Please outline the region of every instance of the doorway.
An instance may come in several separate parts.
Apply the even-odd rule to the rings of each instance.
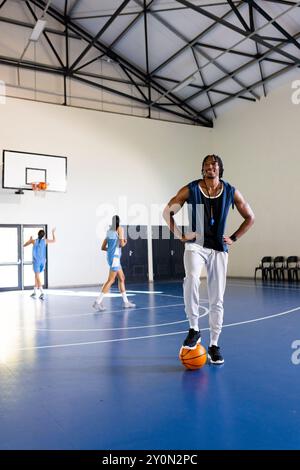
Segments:
[[[37,224],[0,224],[0,291],[18,290],[29,289],[33,287],[34,283],[34,277],[32,267],[32,244],[25,248],[22,246],[30,237],[37,238],[37,232],[42,228],[45,232],[47,238],[47,226],[43,224],[35,225]],[[42,283],[47,289],[48,283],[47,261],[45,271],[41,276]]]
[[[147,230],[147,226],[138,225],[136,226],[125,226],[125,238],[127,239],[127,243],[123,249],[122,247],[122,254],[121,263],[127,282],[137,282],[148,281],[148,251]]]
[[[184,244],[179,239],[175,238],[173,233],[165,226],[152,226],[152,239],[153,261],[153,272],[154,280],[168,280],[183,279],[185,275],[183,260],[184,250]],[[184,230],[184,227],[180,227],[181,230]]]

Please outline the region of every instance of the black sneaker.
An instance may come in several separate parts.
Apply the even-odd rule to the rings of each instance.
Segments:
[[[183,347],[184,347],[188,349],[195,349],[197,345],[197,344],[201,342],[201,335],[200,331],[197,331],[191,328],[190,327],[189,332],[183,343]]]
[[[214,364],[222,364],[224,363],[224,359],[221,354],[220,351],[220,347],[218,346],[213,345],[208,348],[208,354],[210,358],[210,362]]]

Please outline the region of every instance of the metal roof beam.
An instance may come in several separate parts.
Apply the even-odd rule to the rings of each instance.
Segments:
[[[232,50],[228,51],[228,54],[240,55],[240,56],[252,58],[256,60],[260,59],[262,57],[262,53],[253,54],[240,51],[239,51]],[[226,51],[226,48],[225,48],[204,43],[196,43],[199,47],[211,49],[221,51]],[[273,63],[285,65],[292,65],[292,62],[276,59],[265,58],[261,60],[263,61],[267,61]]]
[[[255,1],[251,0],[246,0],[246,2],[250,5],[262,16],[269,22],[284,36],[298,49],[300,50],[300,45],[284,28],[278,24],[276,20],[275,22],[272,17],[259,6]]]
[[[81,1],[82,0],[75,0],[73,6],[71,7],[70,8],[67,14],[69,16],[67,17],[72,17],[72,15],[73,11],[74,11]]]
[[[246,39],[250,39],[270,49],[285,57],[290,59],[296,63],[300,63],[300,59],[285,51],[280,50],[277,46],[273,46],[264,40],[255,32],[248,32],[234,25],[223,19],[216,16],[209,11],[202,8],[193,4],[186,0],[176,0],[177,2],[186,6],[190,6],[191,9],[196,11],[204,16],[209,18],[217,22],[223,26],[229,29],[242,35]],[[264,27],[268,24],[272,24],[275,20],[271,18],[269,22],[260,29]],[[296,6],[300,5],[300,1],[293,5],[290,10]],[[281,14],[287,13],[289,11],[287,10]]]
[[[42,33],[46,40],[46,41],[54,54],[59,63],[60,63],[61,67],[64,67],[64,64],[62,60],[54,46],[48,35],[44,30],[43,33]],[[26,5],[34,19],[37,23],[38,18],[32,8],[28,1],[25,1]]]
[[[108,50],[112,50],[112,49],[122,38],[131,28],[140,18],[144,16],[144,10],[142,10],[127,26],[113,41],[108,47]],[[107,54],[103,54],[92,60],[75,69],[76,71],[80,70],[95,61],[105,56]],[[151,0],[147,7],[147,9],[150,7],[154,0]]]
[[[47,64],[37,64],[33,62],[29,61],[25,61],[19,62],[19,60],[7,57],[0,56],[0,65],[3,65],[23,68],[29,70],[37,71],[41,72],[54,74],[63,76],[65,73],[64,69],[46,65]],[[137,102],[142,103],[147,107],[147,102],[145,101],[114,89],[92,81],[86,78],[80,77],[76,75],[69,71],[67,74],[68,77],[76,79],[81,82],[95,86],[104,90],[132,100]],[[98,78],[97,76],[93,78]],[[188,116],[185,117],[188,119]]]
[[[202,68],[206,67],[210,63],[221,56],[232,50],[247,39],[253,39],[254,35],[260,39],[260,43],[261,42],[265,43],[263,45],[267,46],[270,49],[260,57],[262,58],[252,60],[230,73],[230,76],[233,76],[254,63],[258,60],[263,60],[261,59],[265,57],[274,52],[277,52],[292,60],[292,63],[300,64],[300,60],[292,55],[283,51],[279,48],[282,47],[287,43],[280,44],[276,46],[272,46],[264,41],[261,41],[261,39],[256,33],[256,32],[262,30],[271,23],[266,24],[261,27],[255,32],[250,32],[248,33],[225,21],[227,27],[231,29],[237,30],[245,37],[223,52],[220,55],[203,65]],[[300,5],[300,0],[296,4],[278,15],[276,19],[284,15],[289,12],[297,6]],[[200,95],[203,92],[199,92],[192,95],[182,102],[186,103],[190,101]],[[211,86],[215,86],[219,83],[221,83],[229,77],[226,75],[212,84]],[[191,8],[195,9],[196,7],[188,2],[184,0],[175,0],[181,3],[182,2],[190,4]],[[204,10],[205,14],[212,15]],[[197,72],[196,70],[192,75]],[[215,15],[212,16],[215,18]],[[221,21],[224,23],[224,20]]]
[[[112,15],[108,14],[96,14],[94,15],[88,15],[72,17],[75,20],[86,19],[108,18]],[[174,11],[187,10],[188,8],[189,7],[181,6],[177,6],[179,7],[159,8],[159,7],[152,11],[159,12],[167,12]],[[200,6],[205,7],[220,6],[227,5],[226,1],[222,2],[218,2],[209,4],[203,4]],[[131,11],[133,12],[127,11],[129,12],[124,12],[120,13],[120,16],[125,16],[136,15],[142,12],[143,11]],[[237,0],[232,3],[239,5],[241,2],[241,0]]]
[[[175,84],[179,84],[180,82],[181,81],[177,80],[167,77],[165,77],[158,75],[153,78],[155,78],[163,81],[167,81]],[[210,91],[215,93],[224,95],[229,96],[234,96],[234,93],[231,93],[226,91],[213,88],[211,88]],[[192,88],[205,91],[206,87],[204,86],[198,85],[191,83],[188,86]],[[256,102],[255,98],[246,97],[242,96],[240,98],[244,100],[253,101],[251,102]],[[171,104],[167,105],[173,106],[172,102]],[[166,105],[166,103],[163,104]]]
[[[126,76],[129,78],[129,84],[133,85],[138,91],[142,96],[144,98],[145,102],[148,102],[148,98],[147,97],[141,89],[140,87],[132,77],[125,67],[124,68],[121,64],[121,67]],[[141,85],[144,86],[146,85]]]
[[[126,59],[118,55],[115,51],[109,50],[107,46],[99,41],[96,41],[93,45],[96,49],[105,54],[120,65],[121,64],[126,67],[128,71],[134,75],[140,80],[142,80],[147,84],[147,79],[144,72],[131,63]],[[212,121],[204,116],[199,117],[199,113],[189,105],[182,105],[182,101],[176,96],[169,92],[168,99],[175,104],[185,112],[189,113],[192,116],[198,116],[198,124],[207,127],[213,127]],[[70,20],[68,22],[69,30],[77,34],[88,43],[93,40],[93,36],[87,31],[77,24]],[[49,15],[61,24],[64,24],[64,17],[58,10],[50,6],[47,13]],[[158,92],[166,92],[165,88],[150,77],[152,88]],[[33,4],[42,9],[45,7],[45,1],[41,0],[28,0]]]
[[[298,2],[289,1],[281,0],[264,0],[269,2],[271,3],[282,4],[290,6],[294,5]]]
[[[284,42],[285,42],[287,45],[290,41],[286,39],[287,40],[283,40],[283,38],[273,37],[272,36],[260,35],[261,38],[267,40],[267,41]]]
[[[146,76],[148,83],[148,103],[152,102],[151,101],[151,86],[149,80],[148,81],[149,75],[149,54],[148,33],[148,28],[147,7],[147,0],[143,0],[143,7],[144,27],[144,35],[145,49],[146,69]],[[148,110],[148,118],[151,118],[151,108],[149,105]]]
[[[170,30],[179,37],[179,38],[188,43],[188,40],[186,36],[185,36],[175,28],[172,26],[158,15],[150,10],[150,11],[155,18],[167,28]],[[228,70],[216,61],[214,59],[213,63],[215,67],[216,67],[224,73],[228,75],[229,74]],[[244,87],[245,85],[242,81],[237,78],[233,76],[229,78],[231,78],[240,86]],[[203,50],[199,51],[203,57],[204,57],[209,61],[211,61],[211,56],[210,58]],[[251,94],[257,99],[259,99],[259,96],[253,92]],[[198,71],[202,70],[198,63],[197,67]],[[136,3],[138,3],[138,0],[135,0]],[[166,93],[163,95],[165,96],[168,94]],[[186,100],[183,101],[186,102]]]
[[[243,94],[247,92],[251,89],[255,89],[256,88],[264,83],[266,83],[279,76],[291,70],[296,67],[300,66],[296,64],[293,64],[271,74],[263,79],[256,82],[246,88],[241,90],[234,95],[234,98],[238,98],[239,97]],[[230,98],[226,98],[214,104],[214,108],[220,106],[224,104],[230,100],[233,99],[231,96]],[[202,110],[201,109],[201,113],[210,111],[211,107],[208,107]]]
[[[230,74],[229,70],[219,64],[217,63],[219,62],[213,61],[214,65],[226,75],[230,78],[240,86],[244,87],[245,85],[242,81],[233,75],[234,76],[230,75]],[[200,53],[209,61],[211,60],[211,57],[202,50],[201,51]],[[251,93],[253,97],[259,100],[261,98],[255,93],[253,92]],[[201,67],[198,66],[198,70],[201,70]]]
[[[20,63],[18,59],[13,58],[5,56],[0,56],[0,65],[10,66],[17,67],[19,63],[21,68],[53,74],[63,75],[65,73],[64,69],[46,64],[40,63],[24,60]],[[128,85],[132,84],[132,80],[126,80],[121,78],[102,75],[92,73],[82,72],[76,72],[76,74],[86,77],[109,81]],[[140,87],[144,87],[147,86],[143,83],[137,83],[136,81],[136,85]]]
[[[219,23],[215,22],[197,35],[190,41],[186,43],[183,47],[179,49],[167,59],[162,63],[154,69],[152,70],[151,75],[155,74],[167,65],[185,51],[189,48],[193,46],[200,38],[204,36],[216,27]],[[232,10],[231,9],[226,13],[220,18],[226,19],[225,18],[232,14]],[[242,2],[239,2],[239,6],[242,5]]]
[[[192,51],[193,55],[196,65],[196,66],[199,70],[199,73],[201,80],[204,86],[205,88],[206,86],[206,84],[205,79],[201,70],[202,69],[199,69],[200,66],[198,59],[194,50],[194,48],[192,48]],[[217,118],[217,116],[210,97],[209,92],[207,92],[207,97],[211,107],[212,107],[214,117]]]
[[[232,0],[227,0],[227,1],[231,8],[234,13],[239,20],[242,25],[246,31],[249,31],[250,29],[248,25],[241,14],[236,6]]]
[[[82,52],[73,63],[70,68],[71,72],[76,66],[82,59],[90,50],[114,21],[118,16],[120,12],[124,9],[131,0],[124,0],[115,12],[99,31],[93,38]]]
[[[65,0],[64,14],[65,22],[65,60],[66,66],[65,66],[68,71],[69,67],[69,39],[68,18],[68,0]],[[64,77],[64,105],[67,106],[67,97],[68,99],[67,92],[67,77],[65,72]]]
[[[38,63],[22,59],[22,62],[18,59],[5,56],[0,56],[0,64],[3,65],[23,68],[25,69],[43,72],[54,74],[63,75],[64,71],[64,69],[49,65],[48,64]]]
[[[101,84],[96,83],[89,80],[84,79],[76,75],[71,73],[69,77],[76,80],[87,84],[104,90],[132,100],[143,104],[147,107],[148,103],[136,97],[128,95],[124,93],[117,90],[111,89]],[[178,112],[173,110],[167,110],[160,105],[155,105],[155,108],[178,116],[184,119],[189,120],[195,123],[199,124],[199,120],[196,117],[181,113]],[[211,125],[207,124],[202,124],[206,127],[212,127]]]
[[[8,18],[0,16],[0,22],[1,22],[30,29],[33,29],[35,25],[34,23],[29,23],[17,20],[12,18]],[[65,32],[46,27],[44,31],[47,33],[56,34],[54,35],[64,36]],[[75,39],[82,40],[79,36],[75,34],[71,34],[69,37],[73,39]]]
[[[261,57],[257,59],[253,59],[239,67],[235,69],[230,73],[233,75],[235,75],[246,69],[254,64],[258,61],[266,60],[266,57],[273,53],[273,50],[269,50],[267,51],[261,55]],[[219,85],[228,79],[228,77],[224,76],[212,83],[208,86],[208,90]],[[203,93],[203,91],[199,91],[187,98],[186,101],[189,101],[195,98]],[[300,32],[293,36],[296,38],[296,39],[300,37]],[[278,47],[282,47],[286,45],[285,41],[283,43],[278,45]],[[289,66],[294,65],[292,62]]]
[[[255,31],[255,22],[253,6],[254,5],[248,4],[249,15],[250,23],[250,29],[251,31]],[[263,77],[262,62],[259,61],[258,63],[261,80],[263,80],[264,76]],[[262,83],[264,96],[265,98],[267,94],[266,91],[266,87],[264,82],[263,85]],[[259,48],[257,43],[255,43],[256,50],[257,54],[258,57],[260,53]]]

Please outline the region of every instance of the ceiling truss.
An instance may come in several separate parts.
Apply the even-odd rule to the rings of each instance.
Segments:
[[[102,90],[145,109],[148,118],[152,118],[154,109],[180,120],[205,127],[213,127],[213,118],[217,118],[217,108],[234,99],[255,101],[261,98],[257,90],[261,86],[265,97],[267,93],[266,83],[300,65],[300,32],[292,32],[283,27],[280,17],[300,6],[300,1],[269,0],[262,2],[256,0],[217,2],[228,9],[221,15],[215,14],[212,9],[190,0],[174,0],[169,8],[164,8],[153,0],[121,0],[114,12],[108,15],[80,15],[76,14],[82,0],[65,0],[63,11],[50,4],[45,15],[55,20],[57,26],[45,28],[43,35],[56,66],[46,64],[6,55],[0,56],[0,65],[52,74],[62,78],[64,91],[61,104],[68,105],[67,85],[69,80]],[[163,28],[175,35],[184,45],[151,69],[150,61],[151,45],[149,30],[151,28],[150,17]],[[144,32],[145,67],[138,66],[127,57],[118,53],[116,47],[136,25],[142,23]],[[33,23],[3,16],[4,7],[10,0],[0,0],[0,23],[6,23],[25,29],[32,29],[39,17],[37,11],[42,13],[47,6],[47,2],[43,0],[22,0]],[[180,27],[169,20],[166,11],[172,11],[172,20],[175,13],[179,15],[186,11],[210,20],[210,25],[200,31],[191,39]],[[240,41],[227,48],[206,40],[206,36],[212,37],[211,33],[221,27],[240,36]],[[168,68],[186,53],[190,53],[193,73],[182,79],[167,72]],[[102,60],[112,61],[120,72],[120,77],[89,72],[88,65]],[[108,29],[113,27],[117,19],[125,14],[131,18],[127,25],[118,33],[110,44],[103,42],[102,37]],[[88,19],[97,21],[98,17],[102,19],[102,25],[94,35],[80,24],[80,19]],[[237,75],[253,66],[257,65],[258,79],[249,83]],[[81,42],[84,46],[76,58],[71,61],[70,49],[74,41]],[[227,66],[221,58],[232,57],[240,58],[242,64],[237,67]],[[205,69],[210,64],[216,69],[217,80],[207,80]],[[64,36],[65,46],[63,55],[54,44],[54,38]],[[246,41],[252,41],[254,47],[253,52],[246,52],[239,45]],[[281,7],[282,14],[271,15],[269,6],[276,5]],[[278,68],[272,73],[266,73],[266,64],[274,64]],[[98,52],[95,58],[88,60],[88,54],[92,51]],[[227,91],[230,81],[234,86],[234,91]],[[206,97],[207,106],[203,106],[200,97]],[[197,84],[189,79],[197,76]],[[136,6],[136,11],[128,10],[129,3],[131,8]],[[274,36],[270,35],[270,26],[274,32]],[[128,92],[124,91],[124,85],[128,87]],[[263,30],[268,26],[268,34]],[[185,89],[184,95],[178,91]],[[222,83],[227,84],[222,90]]]

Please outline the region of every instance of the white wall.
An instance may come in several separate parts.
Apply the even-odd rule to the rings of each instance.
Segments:
[[[257,103],[238,104],[235,108],[221,116],[216,122],[213,134],[213,151],[221,155],[224,160],[225,171],[224,178],[229,181],[241,191],[255,212],[256,220],[255,225],[243,238],[235,244],[230,253],[229,274],[235,276],[253,276],[254,268],[263,255],[300,255],[300,224],[299,211],[300,189],[299,179],[300,169],[299,139],[300,131],[300,105],[291,104],[292,89],[290,81]],[[229,214],[228,234],[239,226],[240,219],[234,210],[235,215]]]
[[[129,204],[145,204],[149,209],[151,204],[164,204],[182,186],[198,176],[203,156],[210,152],[212,130],[197,127],[110,114],[8,98],[5,105],[0,105],[0,152],[4,149],[68,156],[68,174],[67,193],[48,193],[45,199],[38,198],[29,190],[21,197],[8,190],[0,190],[1,223],[48,224],[49,228],[57,226],[57,244],[49,247],[49,286],[86,285],[104,281],[107,273],[105,254],[100,252],[100,236],[105,227],[99,212],[103,204],[113,204],[123,219],[123,223],[142,224],[147,222],[144,214],[134,219],[117,206],[119,196],[127,195]],[[158,223],[157,217],[152,223]]]
[[[300,193],[298,178],[300,165],[298,138],[300,129],[300,106],[291,103],[291,83],[287,83],[257,103],[238,104],[218,119],[213,130],[197,127],[83,110],[8,98],[6,105],[0,105],[0,149],[64,155],[68,157],[68,190],[66,194],[48,193],[45,199],[35,197],[30,191],[19,197],[8,191],[0,191],[1,223],[46,223],[57,228],[58,243],[49,248],[49,285],[56,286],[95,284],[104,280],[107,272],[104,254],[98,248],[105,224],[99,211],[103,204],[113,204],[125,223],[143,224],[148,222],[146,214],[135,217],[119,206],[119,196],[127,196],[129,205],[144,204],[150,213],[150,204],[162,205],[183,185],[199,176],[202,158],[212,151],[221,155],[225,165],[224,177],[240,190],[252,207],[256,216],[255,226],[230,251],[229,276],[252,276],[256,265],[263,255],[300,255],[298,206]],[[241,220],[236,210],[229,215],[227,234],[239,227]],[[159,223],[158,210],[151,222],[155,224]]]

